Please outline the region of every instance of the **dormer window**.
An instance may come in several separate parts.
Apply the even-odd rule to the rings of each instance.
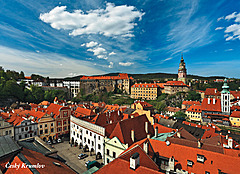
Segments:
[[[187,166],[188,166],[192,167],[193,165],[193,161],[189,160],[187,160]]]
[[[204,155],[201,155],[197,154],[197,162],[204,163],[205,159]]]

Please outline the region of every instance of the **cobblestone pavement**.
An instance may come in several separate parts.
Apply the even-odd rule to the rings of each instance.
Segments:
[[[66,164],[76,171],[76,172],[80,174],[86,171],[87,171],[87,169],[85,165],[85,162],[89,160],[91,161],[96,160],[96,156],[95,155],[91,156],[90,155],[90,152],[83,152],[83,150],[78,148],[79,147],[71,147],[71,146],[68,141],[64,141],[64,142],[52,145],[58,151],[58,155],[62,157],[62,158],[66,160]],[[78,159],[78,155],[82,153],[87,153],[85,154],[89,155],[88,157],[80,160]],[[100,163],[102,163],[102,159],[98,160],[97,161]]]

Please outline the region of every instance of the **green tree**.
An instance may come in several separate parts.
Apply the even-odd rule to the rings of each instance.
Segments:
[[[44,90],[40,87],[32,85],[31,87],[31,91],[34,98],[35,98],[35,102],[38,103],[39,103],[44,100]]]
[[[176,112],[174,115],[174,117],[178,117],[176,118],[183,120],[187,119],[187,115],[184,113],[180,111]]]
[[[189,91],[187,94],[187,98],[185,99],[195,101],[197,100],[198,101],[202,100],[201,99],[201,95],[195,91]]]
[[[165,101],[163,100],[164,101],[157,102],[156,106],[156,110],[157,109],[159,113],[167,111],[166,110],[167,106]]]

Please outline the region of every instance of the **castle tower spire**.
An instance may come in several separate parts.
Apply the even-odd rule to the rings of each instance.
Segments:
[[[185,63],[183,57],[183,53],[181,53],[181,60],[179,65],[178,74],[178,81],[183,81],[186,85],[187,79],[187,71]]]
[[[221,96],[221,106],[222,112],[224,112],[226,114],[230,115],[230,96],[229,87],[227,83],[227,79],[225,77],[224,83],[222,87]]]

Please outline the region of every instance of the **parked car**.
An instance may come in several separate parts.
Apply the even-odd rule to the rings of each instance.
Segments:
[[[57,138],[57,142],[60,143],[63,141],[59,138],[58,140]]]
[[[86,154],[80,153],[82,154],[78,155],[78,159],[83,159],[89,156]]]
[[[86,168],[87,166],[87,165],[92,161],[88,160],[85,164]]]
[[[93,167],[96,166],[94,167],[100,168],[101,164],[99,162],[95,161],[92,161],[87,164],[87,168],[88,170]]]
[[[50,140],[49,141],[48,139],[47,144],[51,145],[52,144]]]

